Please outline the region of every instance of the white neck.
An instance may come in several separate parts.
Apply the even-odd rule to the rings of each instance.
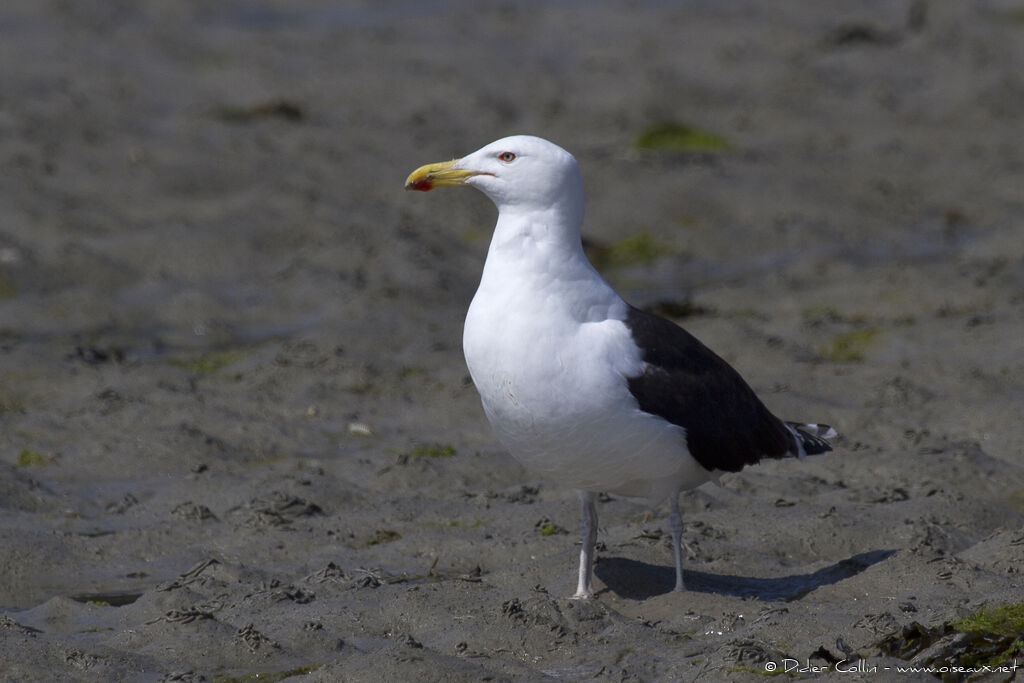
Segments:
[[[582,201],[573,213],[567,212],[564,205],[545,210],[517,211],[506,206],[501,209],[484,268],[478,296],[505,302],[537,298],[532,308],[552,306],[561,309],[569,308],[572,317],[578,320],[604,319],[610,315],[617,318],[624,315],[625,309],[621,299],[595,270],[584,254],[580,237],[580,225],[582,218]],[[557,302],[551,299],[550,291],[560,292]]]

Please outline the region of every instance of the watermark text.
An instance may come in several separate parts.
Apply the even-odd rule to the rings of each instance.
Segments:
[[[874,665],[867,659],[841,660],[833,664],[813,664],[808,660],[802,661],[790,658],[785,658],[779,661],[768,661],[764,663],[764,670],[769,673],[820,673],[830,671],[841,673],[876,673],[880,672],[915,673],[923,673],[935,675],[950,674],[1016,673],[1018,666],[1016,659],[1011,663],[991,666],[927,665]]]

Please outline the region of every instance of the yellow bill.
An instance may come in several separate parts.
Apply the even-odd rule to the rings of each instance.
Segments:
[[[405,183],[405,190],[428,191],[438,186],[453,186],[465,184],[465,179],[482,173],[477,171],[453,168],[453,165],[460,160],[456,159],[451,161],[428,164],[418,168],[409,175]]]

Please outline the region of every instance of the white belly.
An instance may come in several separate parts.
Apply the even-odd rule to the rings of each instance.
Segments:
[[[626,383],[626,377],[640,374],[644,364],[622,320],[626,307],[617,296],[610,306],[595,307],[586,314],[591,321],[582,323],[558,309],[545,310],[544,304],[530,308],[530,316],[507,315],[509,310],[525,310],[520,303],[483,301],[479,292],[467,316],[464,338],[466,361],[487,415],[499,439],[522,464],[548,479],[584,491],[606,491],[656,502],[672,492],[699,485],[712,477],[686,451],[685,430],[640,410]]]

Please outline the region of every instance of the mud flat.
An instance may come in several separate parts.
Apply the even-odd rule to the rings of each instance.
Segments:
[[[759,680],[773,668],[811,678],[849,666],[866,678],[909,664],[980,667],[1021,661],[1024,494],[1024,161],[1018,117],[1024,106],[1024,29],[1020,5],[1007,2],[796,3],[599,3],[577,6],[443,2],[338,5],[316,2],[242,4],[12,2],[0,11],[0,80],[0,680],[312,680]],[[520,131],[549,137],[578,155],[588,191],[587,243],[598,266],[632,303],[668,312],[740,369],[778,415],[829,421],[841,432],[835,455],[755,467],[683,496],[689,592],[672,594],[672,557],[664,517],[616,498],[602,501],[596,599],[572,602],[577,516],[574,496],[520,468],[491,436],[460,356],[461,321],[482,267],[494,211],[477,193],[403,194],[409,170]]]

